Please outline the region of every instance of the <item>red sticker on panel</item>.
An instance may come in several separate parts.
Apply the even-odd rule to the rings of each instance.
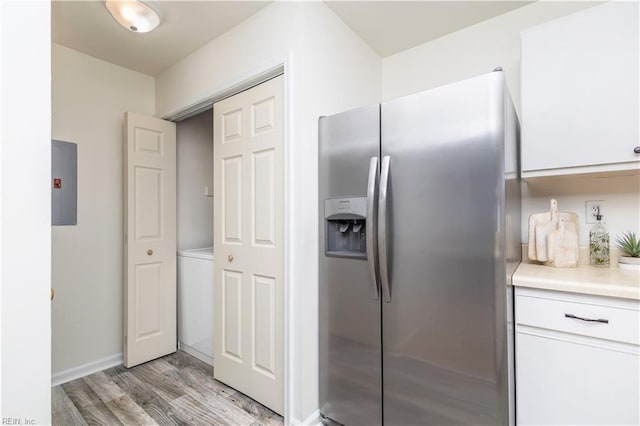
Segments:
[[[53,188],[56,189],[61,189],[62,183],[62,182],[61,178],[53,178]]]

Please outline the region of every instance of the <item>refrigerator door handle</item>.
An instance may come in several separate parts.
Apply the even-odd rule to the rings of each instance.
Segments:
[[[376,270],[377,259],[376,252],[376,207],[375,203],[376,197],[376,187],[378,171],[378,157],[371,157],[369,167],[367,194],[367,203],[366,226],[365,232],[366,234],[366,250],[371,286],[370,294],[371,298],[375,300],[379,299],[379,288]]]
[[[390,160],[390,156],[384,156],[382,160],[380,182],[379,186],[378,211],[378,244],[380,263],[380,278],[384,302],[389,304],[391,300],[388,270],[388,248],[387,243],[388,239],[387,230],[387,200]]]

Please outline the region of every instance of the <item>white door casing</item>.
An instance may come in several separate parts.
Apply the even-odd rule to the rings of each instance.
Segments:
[[[283,75],[214,104],[214,251],[216,258],[214,269],[214,299],[216,303],[214,318],[214,377],[244,393],[280,414],[284,412],[284,162]]]
[[[124,320],[125,326],[124,363],[127,368],[177,351],[176,316],[176,136],[175,123],[127,112],[125,116],[124,178],[125,262]]]

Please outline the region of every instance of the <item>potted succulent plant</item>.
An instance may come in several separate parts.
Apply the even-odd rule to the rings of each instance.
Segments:
[[[629,231],[616,238],[616,245],[623,253],[619,259],[619,267],[623,269],[631,269],[640,270],[640,240],[634,232]]]

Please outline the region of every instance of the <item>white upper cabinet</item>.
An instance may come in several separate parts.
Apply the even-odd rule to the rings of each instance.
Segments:
[[[639,34],[638,29],[639,15],[637,2],[610,2],[523,31],[521,35],[522,47],[521,77],[522,81],[522,168],[524,178],[582,173],[640,170],[640,150],[639,127]]]

